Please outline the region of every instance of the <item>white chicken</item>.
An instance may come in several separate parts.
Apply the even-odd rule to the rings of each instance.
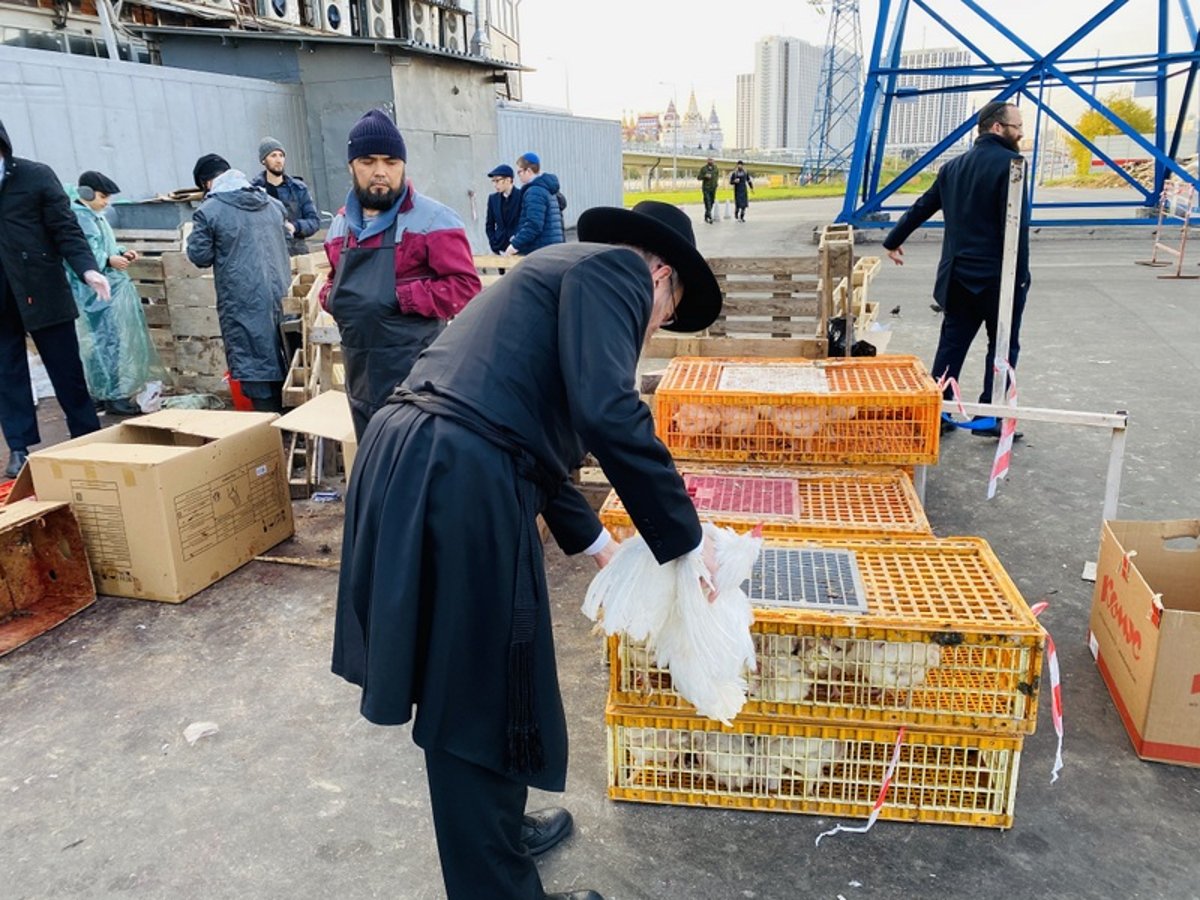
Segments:
[[[759,418],[757,410],[752,407],[726,406],[721,408],[721,433],[727,436],[746,436],[754,434],[757,429]]]
[[[783,434],[794,437],[811,438],[820,432],[825,423],[824,411],[817,407],[791,406],[783,406],[775,409],[772,419],[775,428]]]
[[[681,757],[690,747],[690,732],[667,729],[643,728],[634,727],[625,729],[626,746],[628,753],[629,765],[637,772],[652,769],[670,771],[677,771]]]
[[[755,680],[751,693],[752,697],[766,702],[797,703],[807,700],[813,692],[815,680],[804,662],[791,652],[782,654],[774,653],[770,655],[760,654],[758,660],[758,676]],[[778,650],[780,645],[776,644],[774,649]]]
[[[929,669],[938,667],[941,662],[941,651],[939,645],[919,642],[862,641],[856,646],[851,654],[855,672],[858,678],[881,690],[901,690],[919,686],[924,683]]]
[[[722,413],[719,407],[690,403],[680,405],[673,415],[673,419],[680,432],[689,436],[715,435],[719,432],[722,422]]]
[[[704,534],[713,544],[717,569],[712,581],[715,595],[710,603],[703,585],[710,578],[698,550],[660,567],[641,537],[628,540],[619,547],[611,562],[596,575],[588,591],[581,611],[595,622],[603,606],[603,628],[607,634],[622,632],[634,640],[646,640],[660,668],[669,672],[674,689],[703,715],[728,724],[744,705],[748,688],[747,675],[755,670],[755,650],[749,629],[754,615],[742,587],[761,549],[762,538],[754,533],[740,534],[704,522]]]
[[[801,639],[797,654],[805,670],[818,680],[826,682],[844,666],[850,641],[819,637],[805,637]]]
[[[812,794],[823,772],[844,758],[846,745],[841,741],[817,738],[779,737],[761,741],[761,753],[765,762],[767,785],[770,790],[778,792],[785,774],[802,782],[804,794]]]
[[[712,777],[719,787],[735,790],[744,790],[752,785],[759,764],[756,760],[759,744],[752,734],[696,733],[693,737],[693,750],[699,750],[699,768],[703,774]],[[700,743],[696,742],[695,738],[701,738]]]

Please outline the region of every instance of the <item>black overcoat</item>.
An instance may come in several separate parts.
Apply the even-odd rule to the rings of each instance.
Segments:
[[[494,771],[505,772],[507,664],[522,526],[518,477],[509,454],[453,420],[427,414],[410,404],[388,404],[368,426],[349,487],[332,670],[363,688],[361,712],[376,724],[402,724],[416,711],[413,739],[422,747],[442,749]],[[552,500],[539,491],[537,504],[558,544],[568,554],[585,550],[602,531],[598,518],[567,478],[587,450],[594,454],[660,563],[682,556],[700,545],[698,517],[666,448],[655,438],[652,417],[635,388],[635,369],[651,310],[652,285],[647,263],[628,249],[574,242],[541,249],[476,298],[415,363],[405,387],[438,396],[498,429],[535,458],[560,488]],[[536,717],[547,759],[544,770],[515,778],[540,789],[561,790],[565,783],[567,743],[539,545],[534,548],[542,599],[536,611],[533,670]]]
[[[945,224],[941,254],[934,287],[934,298],[945,309],[952,282],[957,282],[971,294],[998,297],[1002,263],[1010,162],[1020,157],[997,134],[980,135],[971,150],[942,166],[933,184],[898,221],[883,242],[884,249],[893,250],[900,246],[911,233],[938,211],[942,211]],[[1028,231],[1029,227],[1028,195],[1023,198],[1018,250],[1016,293],[1023,296],[1030,284]]]
[[[0,149],[3,153],[5,172],[0,188],[0,267],[12,290],[26,331],[32,331],[71,321],[79,315],[63,266],[64,259],[82,280],[85,272],[97,269],[94,257],[61,184],[51,168],[38,162],[13,156],[9,136],[0,123]]]

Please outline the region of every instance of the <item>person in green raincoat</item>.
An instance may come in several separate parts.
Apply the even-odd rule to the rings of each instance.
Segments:
[[[103,213],[113,195],[121,190],[112,179],[96,171],[86,171],[79,177],[72,208],[94,254],[98,268],[109,280],[112,291],[111,300],[103,300],[68,267],[67,274],[80,315],[75,324],[89,390],[94,399],[103,403],[105,412],[114,415],[136,415],[142,412],[134,398],[153,382],[165,382],[167,373],[151,340],[138,292],[128,273],[129,265],[138,258],[137,252],[120,247]]]

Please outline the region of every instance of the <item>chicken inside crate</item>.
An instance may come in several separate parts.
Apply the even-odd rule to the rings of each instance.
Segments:
[[[640,709],[608,708],[609,794],[613,799],[695,806],[717,806],[854,817],[869,816],[895,748],[898,731],[871,727],[841,727],[811,723],[777,722],[761,719],[740,720],[730,729],[696,717],[652,715]],[[909,730],[901,743],[899,760],[883,813],[883,818],[1000,827],[1010,827],[1023,738]]]
[[[1032,733],[1036,726],[1037,700],[1045,635],[986,543],[968,538],[924,541],[860,542],[815,541],[765,547],[744,589],[754,605],[753,639],[757,670],[747,674],[750,691],[741,715],[815,719],[855,723],[898,724],[1016,734]],[[658,665],[653,648],[618,635],[610,640],[610,690],[615,704],[691,712],[691,706],[673,691],[669,672]]]
[[[654,394],[657,432],[676,458],[781,465],[810,464],[866,464],[921,465],[937,463],[941,394],[919,360],[905,356],[817,360],[776,360],[675,358]]]
[[[843,535],[873,536],[888,535],[931,536],[929,523],[909,474],[897,468],[884,466],[856,467],[793,467],[785,469],[681,462],[678,467],[689,495],[702,519],[740,532],[759,526],[764,537]],[[628,512],[614,490],[601,507],[600,520],[615,538],[622,541],[637,533]]]

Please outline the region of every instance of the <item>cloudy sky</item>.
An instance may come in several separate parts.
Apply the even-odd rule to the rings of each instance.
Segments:
[[[704,114],[714,102],[728,138],[733,137],[736,75],[753,71],[753,47],[760,38],[775,34],[797,37],[823,46],[829,21],[804,0],[750,0],[737,4],[703,4],[681,0],[606,0],[602,3],[585,3],[580,0],[520,0],[522,54],[526,64],[539,70],[525,76],[526,101],[565,108],[569,91],[570,109],[576,114],[618,119],[624,111],[661,111],[674,92],[682,108],[693,88]],[[1046,52],[1108,4],[1102,0],[979,0],[979,4],[1039,52]],[[1078,45],[1077,57],[1151,51],[1155,45],[1155,0],[1130,0],[1112,19]],[[997,60],[1016,61],[1024,54],[957,0],[931,0],[930,5]],[[906,32],[906,48],[949,46],[957,43],[937,24],[913,6]],[[863,0],[861,17],[864,54],[874,38],[879,0]],[[1176,0],[1170,0],[1175,49],[1183,49],[1185,33]]]

